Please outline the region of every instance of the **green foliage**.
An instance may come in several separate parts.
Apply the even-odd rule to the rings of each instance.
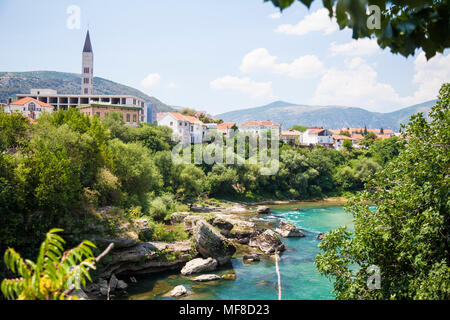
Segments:
[[[28,134],[29,128],[29,123],[28,119],[19,114],[14,114],[10,115],[3,113],[0,109],[0,152],[7,151],[5,150],[19,148],[25,146],[27,142],[26,139]]]
[[[185,230],[184,225],[182,224],[175,225],[171,230],[165,224],[161,223],[151,223],[150,225],[152,232],[151,240],[158,241],[164,241],[168,242],[183,241],[188,239],[188,234]]]
[[[296,130],[300,132],[305,132],[308,128],[309,127],[299,125],[295,125],[291,128],[294,130]]]
[[[346,140],[344,141],[342,146],[349,152],[351,152],[353,148],[353,144],[351,140]]]
[[[355,232],[351,234],[343,228],[329,232],[319,246],[321,251],[316,260],[319,272],[328,277],[334,282],[336,297],[340,299],[450,299],[449,234],[449,209],[448,193],[450,160],[448,150],[450,143],[450,84],[446,83],[441,89],[438,102],[431,112],[429,122],[420,114],[414,116],[408,126],[404,128],[410,139],[404,149],[368,182],[366,191],[362,192],[348,203],[348,210],[354,214]],[[368,277],[367,268],[372,265],[379,266],[381,273],[381,290],[368,290],[366,283]],[[370,210],[368,203],[376,204],[376,211]]]
[[[86,280],[91,280],[89,273],[89,269],[95,269],[93,262],[94,258],[91,249],[96,246],[88,241],[84,241],[76,247],[67,251],[63,252],[63,245],[65,242],[57,233],[64,230],[59,229],[52,229],[47,233],[44,241],[42,242],[36,262],[27,259],[23,259],[14,249],[10,248],[5,252],[4,259],[6,266],[14,273],[18,274],[20,278],[12,279],[3,279],[1,286],[1,290],[6,299],[29,300],[56,300],[77,299],[68,295],[72,289],[78,290],[86,285]]]
[[[328,9],[330,18],[335,17],[340,29],[349,28],[353,30],[353,39],[375,37],[381,48],[389,47],[392,53],[399,53],[404,56],[414,55],[416,49],[421,48],[426,54],[427,59],[432,58],[437,52],[441,53],[450,46],[450,30],[448,26],[450,5],[448,1],[388,0],[364,0],[356,1],[334,0],[323,0],[323,6]],[[369,29],[367,19],[374,13],[367,14],[369,5],[377,5],[381,10],[380,28]],[[282,10],[292,5],[295,0],[263,0],[266,2],[271,1],[274,5]],[[313,0],[298,0],[309,8]]]
[[[178,207],[178,203],[174,200],[174,195],[167,193],[159,197],[152,199],[149,204],[149,210],[151,218],[156,221],[163,221],[168,219],[172,213],[176,211]]]

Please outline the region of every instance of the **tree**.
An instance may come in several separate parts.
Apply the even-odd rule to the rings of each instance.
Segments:
[[[299,125],[295,125],[291,128],[294,130],[296,130],[300,132],[305,132],[308,128],[309,127]]]
[[[343,147],[349,152],[351,152],[353,148],[353,144],[351,140],[345,140],[343,143]]]
[[[0,111],[0,152],[21,147],[26,145],[27,137],[29,130],[29,123],[28,119],[19,114],[7,114]]]
[[[375,37],[381,48],[389,47],[392,53],[399,53],[404,56],[414,55],[416,49],[423,49],[428,60],[438,52],[442,54],[445,49],[450,47],[450,30],[448,23],[450,16],[450,2],[446,0],[438,1],[394,0],[360,0],[356,1],[336,0],[323,0],[323,5],[329,12],[329,16],[335,18],[341,30],[347,27],[353,30],[353,39]],[[270,1],[281,10],[285,9],[293,4],[296,0],[263,0],[266,2]],[[371,29],[368,25],[374,25],[373,21],[377,14],[371,5],[376,5],[380,10],[380,23]],[[315,0],[298,0],[309,8]]]
[[[6,299],[29,300],[71,300],[76,298],[68,294],[74,289],[79,290],[81,284],[84,288],[86,284],[86,279],[92,281],[89,273],[89,269],[95,269],[95,261],[91,248],[96,248],[92,242],[86,240],[76,247],[65,252],[63,250],[63,245],[65,242],[57,233],[63,231],[62,229],[52,229],[47,233],[44,241],[42,242],[36,262],[23,259],[14,249],[10,248],[5,252],[4,257],[5,263],[12,272],[16,273],[21,277],[14,279],[3,279],[1,286],[1,290]]]
[[[366,190],[348,202],[347,209],[354,214],[355,231],[351,233],[344,227],[329,232],[319,246],[320,251],[315,261],[319,272],[333,280],[336,297],[340,299],[450,299],[450,276],[449,257],[450,222],[448,194],[450,160],[448,150],[450,146],[450,84],[446,83],[441,89],[439,99],[429,114],[429,123],[421,113],[412,117],[407,127],[403,127],[410,139],[404,150],[369,182]],[[369,290],[366,283],[370,274],[367,268],[373,265],[379,267],[382,287],[378,290]],[[371,210],[368,204],[376,204],[376,211]]]
[[[350,131],[346,130],[345,131],[341,130],[339,134],[339,135],[343,135],[346,136],[351,137],[351,135]]]

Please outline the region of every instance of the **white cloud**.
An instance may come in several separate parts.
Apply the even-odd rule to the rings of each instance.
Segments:
[[[277,12],[270,14],[267,16],[271,19],[277,19],[281,18],[282,14],[280,12]]]
[[[450,55],[444,56],[438,55],[427,62],[424,53],[420,53],[415,60],[415,74],[413,78],[412,83],[419,86],[413,95],[401,97],[390,84],[381,82],[377,79],[378,75],[375,69],[361,58],[357,57],[345,62],[345,68],[339,69],[335,67],[328,70],[321,79],[312,98],[309,103],[321,105],[338,105],[360,107],[367,107],[373,111],[386,112],[437,98],[438,92],[442,84],[450,80]]]
[[[160,83],[161,77],[158,73],[151,73],[153,74],[149,74],[146,78],[141,81],[141,85],[146,88],[154,87]]]
[[[443,83],[450,82],[450,56],[448,53],[446,56],[438,54],[427,62],[424,52],[421,52],[414,61],[415,69],[415,74],[413,78],[413,83],[418,85],[418,89],[411,97],[407,97],[403,100],[409,104],[418,103],[429,100],[436,99],[438,95],[439,90]]]
[[[169,83],[168,88],[173,89],[178,88],[178,87],[174,82],[170,82],[172,83]]]
[[[241,72],[248,73],[258,71],[267,71],[272,73],[285,75],[294,78],[308,78],[318,76],[324,72],[324,64],[314,55],[307,55],[297,58],[291,63],[276,63],[277,57],[271,55],[266,48],[260,48],[252,51],[244,56],[240,68]]]
[[[349,56],[356,56],[369,55],[374,53],[378,51],[379,47],[375,39],[364,38],[364,39],[353,40],[349,42],[339,45],[335,43],[336,42],[331,43],[330,50],[334,56],[339,54]]]
[[[285,34],[290,35],[304,35],[310,32],[317,31],[322,31],[326,35],[330,34],[339,29],[335,18],[330,19],[329,14],[327,9],[322,8],[312,13],[307,15],[305,18],[295,25],[289,24],[284,24],[277,27],[276,32]]]
[[[236,77],[232,76],[225,76],[214,80],[210,82],[210,87],[217,90],[232,90],[241,92],[249,95],[253,98],[257,98],[268,97],[272,96],[272,82],[257,82],[247,77],[243,78]]]
[[[329,69],[326,74],[322,77],[313,97],[309,102],[313,104],[324,105],[338,105],[360,107],[367,107],[373,110],[381,111],[379,106],[392,106],[399,102],[399,97],[391,85],[377,81],[377,72],[361,58],[354,58],[347,62],[344,70],[333,68]]]

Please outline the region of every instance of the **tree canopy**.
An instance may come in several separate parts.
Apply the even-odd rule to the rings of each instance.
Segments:
[[[430,113],[430,123],[421,114],[415,115],[405,129],[410,138],[405,148],[401,150],[395,160],[390,162],[369,181],[365,190],[349,202],[347,208],[354,216],[355,230],[352,234],[344,227],[329,232],[319,246],[321,250],[316,259],[319,272],[333,280],[336,296],[340,299],[450,299],[449,234],[450,228],[448,192],[450,160],[449,156],[450,138],[450,84],[446,83],[441,89],[439,100]],[[367,285],[367,278],[371,275],[368,268],[373,265],[379,267],[381,278],[381,286],[379,290],[370,290]],[[370,207],[369,204],[374,204],[376,209]]]

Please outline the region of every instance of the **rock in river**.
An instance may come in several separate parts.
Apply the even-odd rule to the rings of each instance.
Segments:
[[[173,297],[179,297],[183,296],[187,294],[187,291],[185,287],[181,285],[177,286],[170,292],[170,294]]]
[[[290,237],[304,237],[306,236],[291,223],[285,222],[281,222],[279,226],[274,230],[283,237],[285,238]]]
[[[204,282],[220,280],[221,278],[220,276],[213,274],[207,274],[199,276],[198,276],[191,280],[199,282]]]
[[[257,209],[257,213],[260,214],[269,214],[270,212],[270,208],[266,206],[258,206]]]
[[[262,251],[266,254],[273,253],[276,251],[282,251],[286,250],[284,245],[274,231],[273,231],[269,229],[264,232],[263,233],[258,235],[251,238],[249,244],[250,246],[259,248]]]
[[[222,235],[213,227],[210,224],[203,220],[200,220],[196,222],[193,232],[194,238],[194,242],[196,246],[197,250],[204,258],[211,257],[215,259],[221,265],[228,263],[233,255],[236,251],[236,248]]]
[[[206,259],[198,258],[190,261],[182,268],[181,272],[183,275],[187,275],[204,272],[211,271],[216,269],[218,265],[218,263],[215,259],[211,258]]]

